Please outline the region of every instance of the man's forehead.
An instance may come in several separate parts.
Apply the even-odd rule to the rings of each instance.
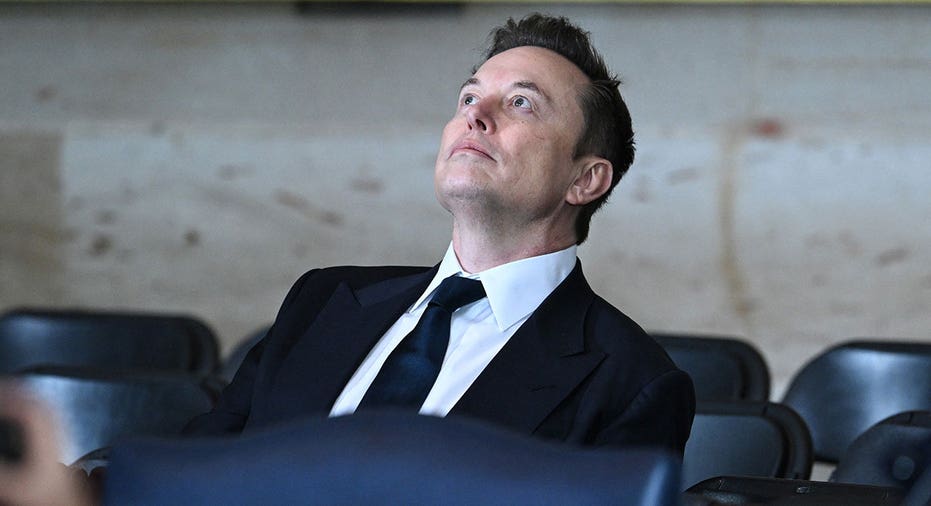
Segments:
[[[578,84],[591,82],[588,76],[571,61],[557,52],[539,46],[519,46],[499,53],[489,58],[480,66],[476,69],[473,75],[463,86],[476,83],[473,79],[481,80],[483,76],[491,72],[498,73],[505,72],[512,78],[513,82],[535,83],[538,87],[554,81],[565,81],[571,84]]]

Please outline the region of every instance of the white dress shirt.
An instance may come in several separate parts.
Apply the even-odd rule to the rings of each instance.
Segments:
[[[424,292],[382,337],[372,349],[345,387],[331,409],[330,416],[338,416],[353,413],[389,355],[418,322],[435,290],[446,277],[457,274],[480,280],[487,296],[455,311],[452,316],[449,342],[443,364],[435,383],[420,409],[421,414],[445,416],[516,331],[542,302],[571,272],[575,266],[577,246],[573,245],[561,251],[511,262],[474,274],[463,272],[451,243],[437,273]]]

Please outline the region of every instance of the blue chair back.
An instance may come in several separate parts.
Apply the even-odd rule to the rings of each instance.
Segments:
[[[183,441],[141,441],[113,447],[105,491],[105,504],[237,504],[241,505],[290,504],[434,504],[453,505],[576,504],[675,505],[679,503],[679,463],[675,457],[649,450],[611,450],[582,448],[533,439],[462,418],[444,419],[417,415],[413,413],[369,412],[333,419],[311,418],[237,438],[194,439]]]
[[[768,368],[762,354],[748,342],[740,339],[725,337],[654,333],[650,335],[664,348],[676,365],[691,376],[696,392],[696,399],[700,401],[768,401],[770,393],[770,377]]]
[[[764,402],[698,402],[690,437],[686,445],[683,462],[683,483],[685,488],[708,478],[725,475],[737,475],[800,479],[809,479],[812,466],[812,442],[806,426],[799,416],[788,407],[776,403]]]
[[[931,342],[873,341],[852,341],[837,345],[823,352],[803,367],[791,381],[783,401],[801,415],[810,429],[814,445],[816,459],[836,463],[855,438],[885,418],[906,411],[931,410]]]
[[[28,368],[42,366],[60,366],[83,367],[112,370],[161,371],[186,372],[202,376],[213,373],[218,364],[218,348],[216,336],[203,322],[191,316],[170,314],[74,310],[54,310],[22,309],[9,312],[0,317],[0,374],[17,372]]]

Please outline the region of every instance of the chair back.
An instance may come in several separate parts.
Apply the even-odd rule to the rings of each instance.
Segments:
[[[166,374],[132,374],[70,368],[42,368],[18,375],[18,380],[27,391],[50,406],[57,415],[65,436],[65,447],[62,454],[62,462],[69,464],[92,451],[111,445],[114,441],[131,436],[148,435],[176,435],[192,417],[210,410],[215,400],[215,393],[202,386],[201,379],[188,375]]]
[[[831,481],[872,485],[897,487],[907,490],[911,488],[923,471],[931,466],[931,411],[912,411],[898,414],[883,420],[870,428],[854,440],[840,459]]]
[[[275,504],[433,504],[458,505],[571,504],[622,504],[632,506],[673,506],[679,504],[679,464],[676,456],[645,449],[612,450],[583,448],[528,437],[460,417],[440,418],[409,413],[371,411],[338,418],[310,417],[235,438],[196,438],[174,441],[137,441],[112,447],[104,504],[267,504],[272,490]]]
[[[801,415],[811,431],[816,459],[836,463],[853,440],[873,425],[888,417],[901,412],[919,410],[931,410],[931,342],[863,341],[842,343],[830,348],[812,359],[791,380],[783,401]]]
[[[902,506],[926,506],[931,504],[931,464],[925,468],[923,472],[916,480],[907,494],[901,505]]]
[[[218,349],[216,337],[208,327],[196,318],[182,315],[71,310],[47,310],[23,309],[9,312],[0,317],[0,374],[10,373],[36,366],[73,366],[112,369],[155,370],[188,372],[204,376],[213,372],[218,365]]]
[[[764,359],[760,352],[748,342],[736,338],[655,333],[651,334],[666,351],[677,366],[691,376],[695,388],[697,401],[735,401],[739,400],[760,401],[769,401],[770,387],[770,377],[768,368]]]
[[[810,436],[804,423],[798,415],[788,407],[776,403],[766,402],[698,402],[690,437],[686,445],[683,461],[683,483],[685,488],[708,478],[725,475],[741,475],[801,479],[806,479],[810,476],[812,464],[812,449]]]

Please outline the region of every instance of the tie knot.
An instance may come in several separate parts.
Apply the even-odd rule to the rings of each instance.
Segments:
[[[484,289],[480,281],[466,278],[454,275],[443,280],[430,302],[433,305],[437,305],[442,307],[451,313],[461,307],[476,301],[484,297],[485,293]]]

